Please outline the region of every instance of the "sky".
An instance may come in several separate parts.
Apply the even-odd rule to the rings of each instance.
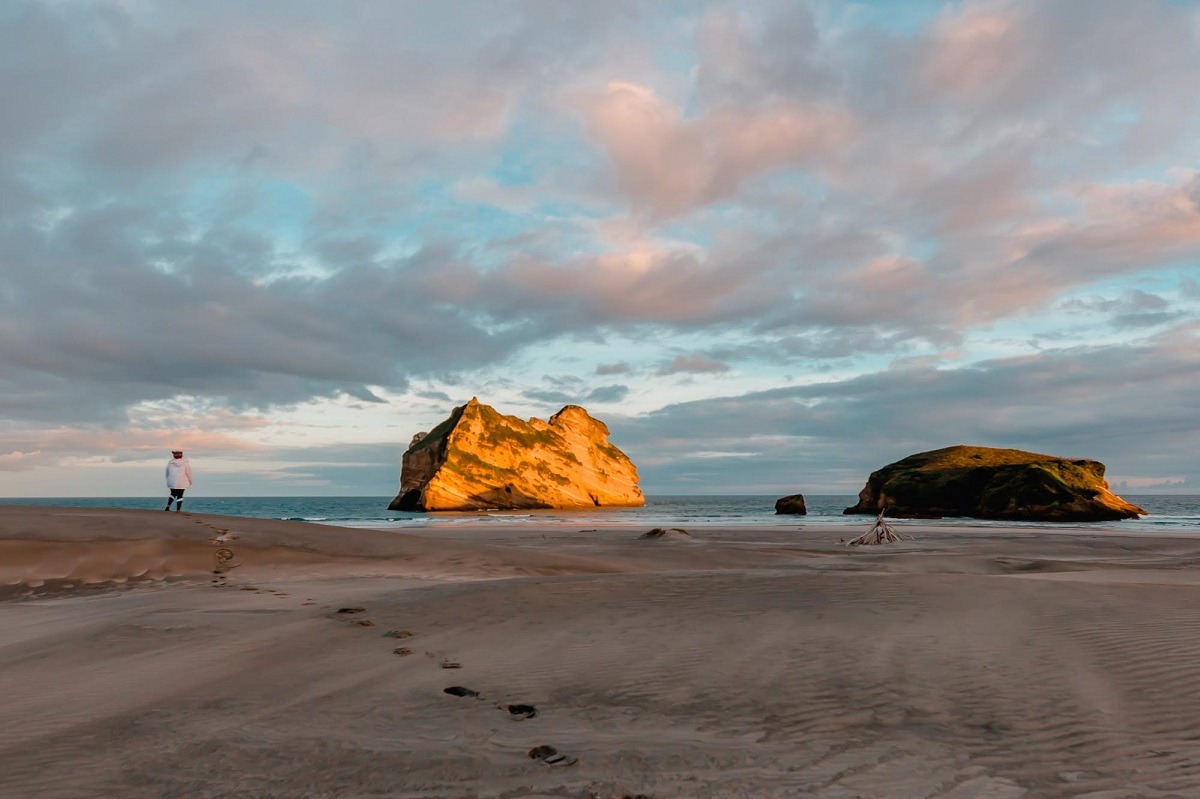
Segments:
[[[158,496],[169,448],[185,448],[201,495],[394,495],[407,442],[473,396],[509,415],[547,417],[569,402],[587,407],[638,466],[646,494],[857,493],[870,471],[912,453],[965,442],[1102,460],[1117,491],[1200,493],[1200,3],[1145,0],[1026,2],[471,2],[6,1],[0,15],[0,496]]]

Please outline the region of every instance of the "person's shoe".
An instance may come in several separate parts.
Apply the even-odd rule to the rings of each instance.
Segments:
[[[179,506],[176,507],[176,512],[180,512],[181,511],[181,507]]]

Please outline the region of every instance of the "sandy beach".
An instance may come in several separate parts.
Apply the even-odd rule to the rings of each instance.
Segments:
[[[641,527],[542,525],[468,527],[411,534],[184,513],[2,506],[0,521],[0,796],[7,797],[781,797],[1004,799],[1019,797],[1194,797],[1200,795],[1200,538],[1121,535],[1108,530],[904,526],[915,542],[850,550],[838,541],[863,531],[870,520],[856,518],[839,527],[693,528],[693,535],[641,540]],[[213,578],[214,552],[229,548],[228,575]]]

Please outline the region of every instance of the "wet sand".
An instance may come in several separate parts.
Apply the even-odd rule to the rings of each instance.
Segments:
[[[904,526],[915,542],[852,550],[839,543],[866,529],[869,518],[848,518],[846,527],[692,528],[693,537],[640,540],[641,527],[486,526],[412,534],[157,511],[0,507],[0,797],[806,797],[1092,797],[1194,797],[1200,795],[1200,538],[1127,536],[1108,531]],[[221,547],[233,553],[223,576],[210,574]],[[454,686],[480,696],[446,694]]]

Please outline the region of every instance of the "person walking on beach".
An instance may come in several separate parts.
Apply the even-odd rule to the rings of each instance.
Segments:
[[[182,450],[172,450],[173,458],[166,464],[166,480],[169,494],[164,511],[169,511],[173,500],[176,504],[176,512],[180,511],[185,490],[192,485],[193,479],[189,461],[184,458]]]

